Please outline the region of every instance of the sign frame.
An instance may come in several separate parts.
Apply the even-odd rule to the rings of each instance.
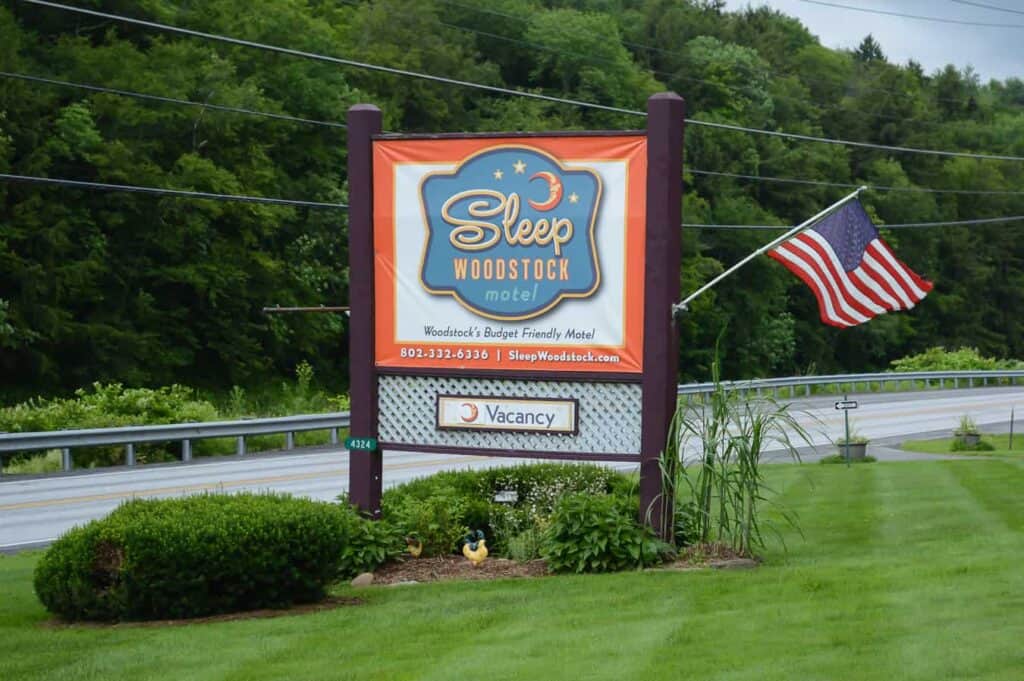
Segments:
[[[659,93],[648,98],[646,136],[645,221],[642,317],[642,369],[640,373],[530,370],[512,371],[378,367],[375,362],[374,197],[374,141],[389,139],[464,139],[498,137],[528,142],[529,138],[568,136],[624,136],[622,131],[575,131],[559,133],[456,133],[437,135],[382,135],[382,111],[370,104],[356,104],[348,112],[349,250],[349,294],[351,310],[349,321],[349,357],[352,437],[378,438],[380,422],[378,384],[380,377],[428,377],[439,376],[520,381],[586,381],[611,385],[625,383],[638,386],[641,396],[638,451],[627,455],[600,455],[601,460],[638,462],[640,471],[640,519],[654,528],[663,539],[672,537],[673,505],[670,488],[663,488],[660,458],[675,409],[679,349],[673,309],[680,296],[682,173],[685,102],[675,93]],[[375,451],[351,451],[349,471],[349,497],[370,518],[380,518],[384,450],[397,448],[403,444],[381,441]],[[415,447],[419,451],[445,451],[493,456],[523,456],[523,452],[508,450],[472,450],[428,445]],[[532,457],[565,460],[593,460],[598,456],[564,451],[530,452]]]

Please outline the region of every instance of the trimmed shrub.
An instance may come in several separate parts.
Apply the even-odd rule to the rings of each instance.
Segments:
[[[659,563],[672,553],[672,547],[658,539],[649,527],[640,525],[636,520],[637,510],[629,500],[609,495],[572,494],[559,501],[544,541],[543,554],[552,570],[558,572],[609,572],[643,567]]]
[[[134,500],[125,503],[105,518],[69,531],[50,548],[35,567],[35,591],[47,609],[68,620],[131,620],[193,617],[261,608],[276,608],[321,600],[346,561],[342,551],[357,525],[351,511],[336,505],[275,494],[242,494],[234,495],[207,495],[165,500]],[[349,566],[359,562],[349,557]]]

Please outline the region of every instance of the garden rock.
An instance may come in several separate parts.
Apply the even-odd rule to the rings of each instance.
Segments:
[[[372,585],[374,581],[374,574],[369,572],[365,572],[360,574],[352,580],[351,585],[354,587],[363,587]]]
[[[715,569],[724,569],[728,570],[743,569],[750,569],[758,567],[757,561],[747,558],[735,558],[725,560],[713,561],[709,563],[709,566]]]

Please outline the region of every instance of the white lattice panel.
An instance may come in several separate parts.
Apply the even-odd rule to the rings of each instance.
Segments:
[[[626,383],[600,383],[573,381],[532,381],[444,377],[383,375],[379,377],[379,438],[382,442],[482,449],[609,454],[639,454],[641,426],[641,385]],[[576,398],[579,402],[579,431],[577,435],[459,431],[441,431],[436,428],[435,403],[438,394],[482,396],[549,398]]]

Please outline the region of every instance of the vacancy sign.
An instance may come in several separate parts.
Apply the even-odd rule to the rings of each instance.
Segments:
[[[452,395],[437,395],[437,428],[444,430],[475,430],[547,433],[552,434],[575,434],[578,430],[578,402],[574,399],[533,399]]]
[[[374,140],[375,359],[377,366],[413,368],[639,373],[642,368],[645,219],[646,137],[639,134],[614,135]]]

